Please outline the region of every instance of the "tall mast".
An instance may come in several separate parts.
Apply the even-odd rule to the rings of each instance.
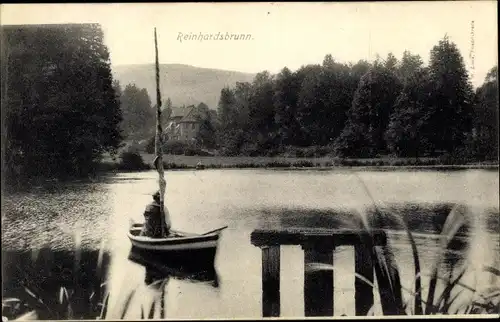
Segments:
[[[161,123],[161,102],[160,83],[159,66],[158,49],[156,28],[154,28],[155,56],[155,64],[156,86],[156,107],[157,111],[156,116],[156,127],[155,150],[155,166],[158,172],[159,176],[158,181],[159,185],[160,197],[161,225],[162,235],[164,235],[166,229],[165,224],[164,202],[164,198],[166,183],[164,176],[163,159],[162,153],[163,145],[163,131]]]

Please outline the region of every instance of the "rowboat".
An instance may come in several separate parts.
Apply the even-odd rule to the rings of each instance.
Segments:
[[[176,230],[171,230],[170,235],[166,238],[153,238],[141,235],[143,223],[132,223],[128,233],[128,237],[131,242],[134,251],[151,260],[174,263],[181,266],[200,266],[213,265],[217,250],[219,240],[221,233],[227,226],[222,227],[203,234],[199,234],[184,232]]]
[[[144,224],[131,222],[131,224],[127,235],[132,244],[132,251],[139,253],[150,260],[159,261],[167,261],[182,266],[191,266],[200,267],[208,265],[213,266],[217,249],[220,234],[227,226],[213,230],[203,234],[198,234],[179,231],[172,229],[167,238],[152,238],[148,236],[142,236],[141,232]],[[154,32],[155,52],[156,99],[156,123],[155,152],[156,156],[153,162],[155,168],[158,172],[160,216],[165,216],[164,197],[166,186],[166,182],[164,176],[164,168],[162,152],[163,141],[162,118],[162,111],[161,107],[162,103],[159,84],[160,80],[157,37],[155,28]],[[166,222],[162,220],[161,226],[161,230],[165,232],[166,226]]]

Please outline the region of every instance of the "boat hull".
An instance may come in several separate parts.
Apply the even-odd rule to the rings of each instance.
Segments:
[[[137,248],[146,250],[164,252],[176,252],[191,251],[215,248],[217,248],[218,244],[218,236],[208,236],[204,237],[184,239],[184,238],[178,240],[172,239],[158,239],[158,241],[145,239],[130,238],[132,245]]]
[[[136,224],[130,228],[128,236],[132,245],[132,251],[151,261],[165,263],[170,266],[183,267],[200,267],[213,266],[217,250],[220,232],[204,235],[193,234],[176,231],[171,231],[175,237],[165,238],[152,238],[139,235],[142,228],[142,224]]]

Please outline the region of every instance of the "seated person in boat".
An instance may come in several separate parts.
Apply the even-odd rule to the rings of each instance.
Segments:
[[[164,206],[164,216],[161,216],[160,205],[160,193],[158,190],[153,196],[153,201],[147,205],[144,214],[145,220],[143,228],[141,235],[150,237],[155,238],[160,238],[167,237],[170,232],[171,224],[169,215],[168,210]],[[165,228],[163,235],[162,233],[162,226]]]

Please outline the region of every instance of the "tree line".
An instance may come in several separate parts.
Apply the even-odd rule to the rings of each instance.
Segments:
[[[216,114],[203,104],[198,105],[200,128],[195,144],[199,147],[214,149],[225,155],[268,155],[285,153],[288,149],[315,146],[331,154],[348,157],[371,157],[390,154],[416,157],[444,153],[484,160],[498,158],[498,89],[497,66],[491,69],[482,86],[473,90],[461,55],[455,44],[445,38],[432,48],[429,63],[425,66],[421,58],[406,51],[400,61],[390,54],[384,59],[346,64],[337,62],[328,54],[321,64],[304,66],[293,72],[286,67],[275,76],[267,72],[258,73],[251,83],[237,83],[234,87],[222,89]],[[140,140],[154,137],[155,111],[147,91],[131,83],[123,87],[112,77],[108,50],[103,43],[103,31],[97,23],[76,25],[26,26],[2,26],[2,123],[2,161],[7,180],[29,178],[33,176],[85,176],[95,171],[104,153],[116,154],[124,140]],[[164,117],[168,118],[171,102],[164,101]]]
[[[469,78],[462,56],[454,43],[445,37],[431,49],[429,62],[426,67],[420,56],[405,51],[400,61],[391,53],[385,59],[377,58],[374,62],[360,61],[354,64],[337,63],[331,55],[326,55],[321,64],[303,66],[294,72],[285,67],[275,76],[266,71],[257,74],[252,83],[238,83],[232,88],[222,88],[218,109],[217,143],[221,152],[226,155],[268,155],[284,153],[289,147],[302,147],[315,146],[322,147],[331,154],[343,157],[375,157],[383,155],[394,155],[402,157],[415,157],[448,154],[459,158],[496,159],[498,155],[498,90],[497,67],[492,68],[481,87],[474,91]]]

